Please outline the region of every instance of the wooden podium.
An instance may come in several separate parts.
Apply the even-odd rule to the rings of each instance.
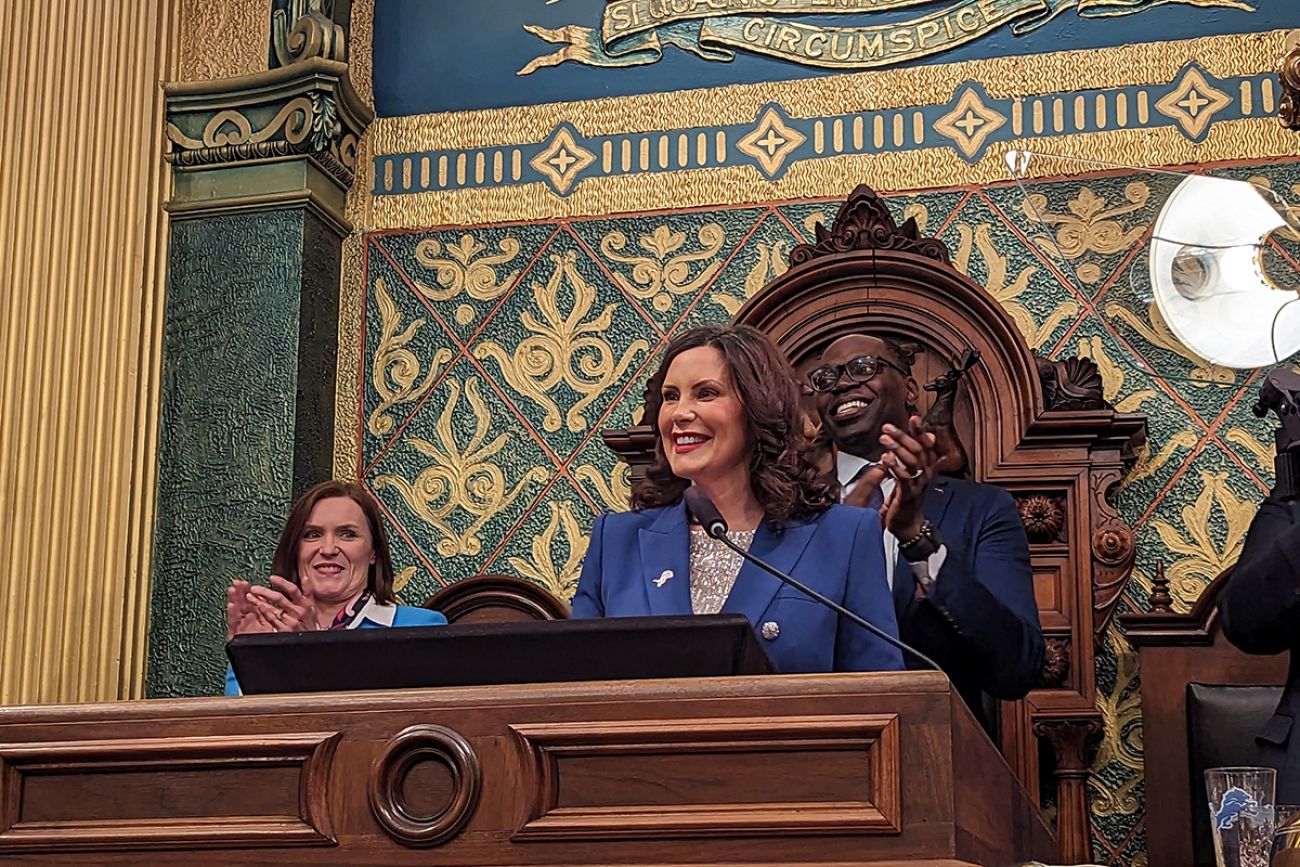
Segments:
[[[1036,808],[941,673],[906,672],[628,681],[180,700],[0,709],[0,862],[85,864],[684,865],[1004,865],[1054,857],[1055,840]]]

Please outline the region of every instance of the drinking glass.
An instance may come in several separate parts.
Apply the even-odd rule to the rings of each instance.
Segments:
[[[1205,777],[1216,857],[1218,867],[1269,867],[1275,829],[1274,798],[1277,772],[1270,768],[1246,767],[1206,769]]]

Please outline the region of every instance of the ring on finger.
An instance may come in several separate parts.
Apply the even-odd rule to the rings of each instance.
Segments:
[[[918,467],[915,472],[914,472],[903,477],[909,480],[914,480],[920,478],[923,474],[924,470],[922,468]]]

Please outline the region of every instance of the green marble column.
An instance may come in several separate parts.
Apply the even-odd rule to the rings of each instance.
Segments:
[[[167,134],[174,177],[166,306],[147,688],[150,697],[219,693],[224,669],[224,591],[233,578],[265,577],[281,525],[293,499],[310,485],[330,476],[332,466],[341,242],[351,229],[344,218],[346,193],[353,181],[357,140],[373,117],[350,86],[346,64],[319,55],[240,79],[167,85]]]

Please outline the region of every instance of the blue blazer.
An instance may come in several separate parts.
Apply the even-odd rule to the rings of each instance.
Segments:
[[[1034,590],[1028,541],[1013,497],[999,487],[938,476],[926,498],[923,514],[937,527],[949,551],[932,590],[923,600],[917,598],[910,565],[900,556],[895,565],[894,599],[902,640],[937,660],[974,711],[981,714],[980,691],[1005,700],[1021,698],[1040,683],[1045,647]]]
[[[689,577],[689,524],[683,502],[673,506],[602,515],[595,523],[572,608],[573,618],[684,615],[692,613]],[[836,505],[810,522],[789,522],[777,532],[765,521],[756,532],[750,552],[870,621],[892,636],[898,633],[885,575],[882,528],[877,511]],[[753,564],[745,563],[721,612],[744,614],[759,630],[760,642],[779,672],[787,673],[896,670],[904,668],[900,651],[831,611]],[[775,623],[778,630],[762,630],[766,623]]]
[[[359,616],[350,628],[375,628],[446,625],[448,621],[442,613],[423,608],[401,605],[379,605],[371,601],[362,610]],[[230,696],[243,695],[232,668],[228,663],[225,684],[225,695]]]

